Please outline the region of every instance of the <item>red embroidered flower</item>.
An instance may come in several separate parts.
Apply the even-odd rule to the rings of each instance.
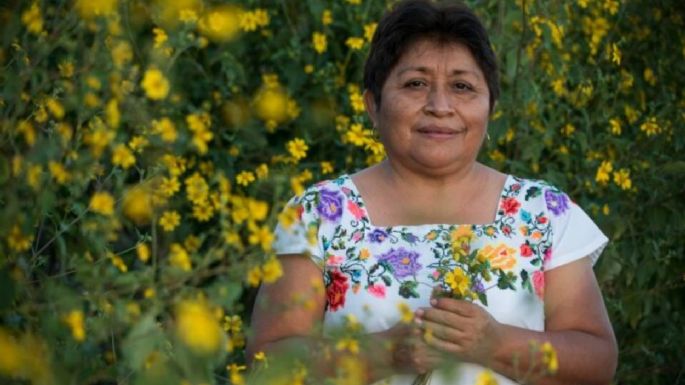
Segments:
[[[548,219],[544,216],[540,216],[538,219],[538,223],[543,224],[547,223]]]
[[[535,293],[540,299],[544,299],[545,281],[544,272],[538,270],[533,273],[532,277],[532,281]]]
[[[354,201],[348,200],[347,203],[347,208],[358,221],[364,217],[364,210],[358,206]]]
[[[302,216],[304,211],[304,209],[303,205],[299,204],[296,207],[297,214],[300,221],[302,220]]]
[[[509,225],[503,225],[501,229],[503,234],[506,236],[509,236],[511,234],[512,230],[511,226]]]
[[[508,197],[510,198],[505,198],[501,203],[501,207],[506,215],[512,215],[517,213],[521,205],[519,201],[512,197]]]
[[[345,294],[349,287],[347,276],[338,270],[332,270],[329,275],[331,280],[326,289],[327,300],[330,311],[335,311],[345,305]]]
[[[522,257],[531,257],[533,254],[532,248],[526,243],[520,245],[520,253]]]

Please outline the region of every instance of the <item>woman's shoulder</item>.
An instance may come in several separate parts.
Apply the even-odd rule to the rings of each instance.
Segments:
[[[556,185],[546,180],[540,179],[511,176],[512,181],[507,190],[516,195],[521,202],[530,206],[539,207],[539,209],[545,210],[553,216],[558,216],[567,212],[570,207],[572,202],[566,193]]]

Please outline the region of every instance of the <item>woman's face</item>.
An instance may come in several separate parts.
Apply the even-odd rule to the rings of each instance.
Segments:
[[[448,43],[440,44],[430,40],[419,40],[410,46],[390,73],[382,89],[380,108],[376,109],[374,98],[368,91],[364,96],[370,118],[379,131],[380,137],[385,146],[389,159],[412,169],[432,173],[450,172],[472,164],[475,160],[486,132],[489,115],[489,92],[485,77],[467,47],[459,43]]]

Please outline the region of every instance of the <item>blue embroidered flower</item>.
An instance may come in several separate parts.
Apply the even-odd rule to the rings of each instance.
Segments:
[[[377,243],[382,243],[388,236],[387,232],[384,231],[380,229],[375,229],[368,235],[369,241]]]

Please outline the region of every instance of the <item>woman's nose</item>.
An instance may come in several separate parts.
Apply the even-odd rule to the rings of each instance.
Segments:
[[[450,115],[453,111],[453,107],[447,90],[445,90],[440,87],[435,88],[431,89],[427,96],[426,103],[424,108],[425,112],[437,116],[441,116]]]

